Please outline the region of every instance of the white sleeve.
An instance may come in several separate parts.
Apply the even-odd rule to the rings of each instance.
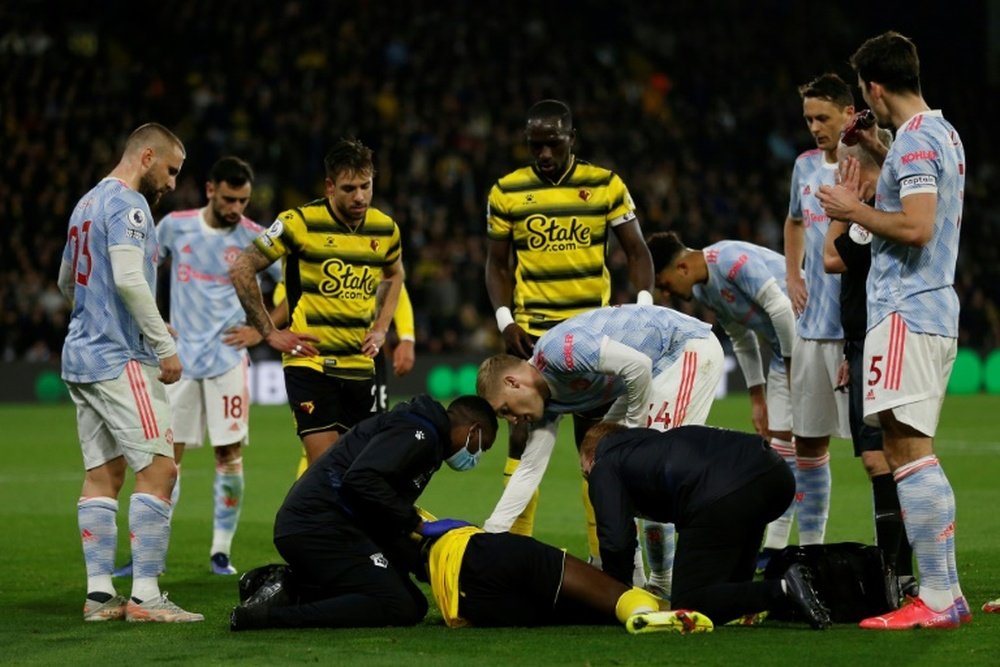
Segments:
[[[600,371],[621,377],[626,385],[626,395],[627,405],[624,424],[629,427],[645,427],[649,406],[649,397],[652,379],[652,360],[646,355],[630,347],[604,336],[601,343],[599,367]]]
[[[143,260],[143,249],[135,246],[125,245],[117,245],[110,248],[110,257],[115,286],[118,293],[129,311],[136,320],[143,334],[150,343],[158,357],[162,359],[176,354],[176,347],[158,310],[152,293],[145,279],[142,268]]]
[[[512,475],[501,497],[492,513],[483,525],[484,531],[493,533],[507,532],[528,504],[533,494],[540,484],[555,445],[560,420],[554,420],[545,424],[540,424],[531,430],[519,465]]]
[[[793,343],[795,337],[795,317],[790,299],[783,293],[776,280],[771,280],[762,288],[755,297],[755,301],[766,311],[776,332],[782,357],[791,358]]]
[[[755,333],[736,321],[724,324],[723,326],[733,345],[733,350],[743,374],[748,388],[764,384],[765,380],[757,337]]]
[[[73,268],[65,260],[61,261],[57,284],[58,288],[71,305],[74,303],[75,293],[75,280],[73,274]]]
[[[624,424],[628,406],[628,396],[624,395],[618,397],[613,403],[602,418],[602,421],[605,421]]]

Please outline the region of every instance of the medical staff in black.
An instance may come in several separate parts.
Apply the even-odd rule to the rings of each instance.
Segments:
[[[269,581],[232,612],[231,629],[235,631],[271,627],[357,627],[411,625],[422,621],[428,607],[426,598],[406,573],[414,568],[411,532],[432,538],[465,523],[446,519],[424,522],[413,504],[443,462],[458,471],[474,468],[481,453],[493,446],[498,422],[487,401],[475,396],[461,396],[446,408],[427,396],[420,396],[359,423],[322,455],[292,487],[278,512],[274,529],[274,544],[291,569],[294,586],[285,581]]]
[[[781,580],[753,581],[756,557],[767,524],[782,514],[795,494],[795,479],[781,457],[759,436],[704,426],[682,426],[665,431],[630,429],[604,421],[587,433],[580,451],[581,467],[589,482],[589,495],[595,511],[603,570],[622,582],[631,582],[636,538],[635,517],[676,524],[677,537],[671,607],[699,610],[719,625],[748,614],[794,607],[817,629],[830,625],[829,614],[810,585],[808,572],[799,564],[792,565]]]

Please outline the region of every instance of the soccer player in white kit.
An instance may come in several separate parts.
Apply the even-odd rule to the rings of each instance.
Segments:
[[[78,429],[86,473],[78,505],[78,518],[89,588],[83,612],[85,621],[118,620],[172,622],[202,621],[203,615],[184,611],[159,590],[158,576],[162,572],[170,534],[170,497],[176,476],[169,411],[164,385],[178,381],[182,367],[173,341],[155,303],[157,237],[148,200],[155,204],[161,195],[172,190],[186,154],[182,142],[165,127],[151,122],[138,128],[128,138],[122,158],[115,168],[78,202],[72,213],[58,281],[60,289],[73,305],[62,357],[62,374],[77,409]],[[130,599],[117,594],[112,581],[117,535],[118,496],[124,480],[126,465],[136,471],[135,487],[130,499],[129,526],[135,570]]]
[[[553,327],[537,340],[530,360],[502,353],[482,362],[477,375],[477,393],[492,405],[498,415],[511,423],[527,423],[532,428],[520,464],[484,527],[489,532],[507,532],[541,482],[555,443],[560,415],[587,411],[614,401],[603,419],[623,424],[665,430],[681,424],[705,424],[723,369],[723,351],[708,324],[673,310],[651,305],[630,304],[595,309],[573,317]],[[666,567],[659,571],[660,580],[649,582],[669,593],[673,534],[667,530],[663,542]]]
[[[785,258],[774,250],[742,241],[719,241],[700,250],[688,248],[674,232],[658,232],[649,236],[646,241],[653,259],[656,286],[662,291],[686,300],[692,299],[712,309],[732,342],[734,352],[748,386],[752,407],[751,418],[755,431],[769,440],[772,449],[782,457],[794,475],[797,471],[795,451],[792,439],[792,417],[787,369],[795,335],[795,316],[787,294]],[[787,545],[796,507],[794,500],[783,515],[768,525],[762,558],[766,558]],[[763,371],[758,334],[770,349],[770,361],[766,378]]]
[[[174,451],[179,473],[173,500],[176,507],[180,486],[180,467],[185,447],[201,447],[206,431],[214,452],[216,468],[213,492],[213,538],[209,554],[211,571],[220,575],[237,574],[230,561],[231,547],[243,503],[244,487],[242,448],[248,441],[249,386],[248,381],[249,355],[245,349],[262,341],[257,330],[245,324],[245,314],[227,273],[234,258],[261,233],[264,229],[243,215],[251,197],[254,173],[247,162],[231,156],[218,160],[211,169],[206,187],[207,204],[203,208],[173,212],[163,218],[157,226],[160,258],[170,275],[170,322],[177,333],[178,354],[186,371],[180,381],[166,389],[173,412]],[[266,270],[275,284],[281,281],[281,266],[277,261]]]
[[[790,385],[796,456],[796,495],[800,545],[823,543],[829,510],[831,486],[829,443],[831,435],[849,437],[848,404],[845,393],[835,391],[838,370],[843,354],[843,332],[840,316],[840,275],[826,274],[823,262],[823,248],[829,220],[816,198],[820,186],[835,183],[838,165],[837,149],[840,133],[854,112],[853,96],[850,88],[838,75],[827,73],[800,87],[804,119],[818,147],[800,155],[796,160],[791,178],[789,211],[784,226],[787,290],[798,319],[797,333],[792,352]]]
[[[955,555],[955,500],[951,486],[933,450],[933,439],[957,349],[959,303],[953,285],[959,242],[966,165],[963,145],[957,132],[938,110],[931,110],[921,95],[917,49],[909,39],[893,31],[867,40],[850,59],[864,98],[882,126],[894,128],[897,135],[883,162],[874,208],[859,201],[857,163],[842,185],[822,187],[820,199],[829,217],[857,223],[874,234],[868,283],[868,329],[864,352],[865,386],[864,407],[865,421],[882,427],[885,456],[895,478],[906,532],[917,558],[920,595],[894,612],[861,621],[862,629],[898,630],[916,627],[955,628],[972,617],[959,585]]]

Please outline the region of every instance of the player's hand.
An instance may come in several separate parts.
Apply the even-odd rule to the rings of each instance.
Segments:
[[[855,113],[845,126],[841,134],[841,142],[847,146],[853,146],[863,141],[863,135],[867,133],[871,137],[875,137],[877,132],[875,115],[870,109],[866,109],[859,112]]]
[[[168,357],[161,359],[159,363],[160,372],[158,379],[164,384],[171,384],[176,382],[181,378],[182,370],[182,366],[177,353]]]
[[[850,368],[847,359],[844,359],[838,368],[835,381],[836,383],[835,390],[843,392],[847,390],[850,385]]]
[[[223,343],[231,347],[238,349],[242,349],[254,346],[260,343],[263,339],[259,332],[253,327],[246,325],[236,325],[224,331]]]
[[[310,343],[319,341],[318,337],[311,334],[302,334],[293,332],[287,329],[273,329],[264,339],[274,350],[297,357],[304,357],[319,356],[319,350]]]
[[[808,293],[804,279],[799,276],[787,275],[787,283],[788,295],[792,303],[796,318],[803,313],[807,303]]]
[[[361,346],[361,353],[373,359],[379,352],[384,345],[386,337],[386,332],[373,329],[366,333]]]
[[[817,197],[827,216],[832,219],[847,222],[856,220],[858,211],[862,204],[858,193],[860,189],[858,174],[853,174],[854,181],[847,181],[834,186],[826,185],[821,186],[818,192]],[[857,162],[854,158],[847,158],[852,161]]]
[[[508,353],[523,359],[529,359],[533,352],[533,343],[529,334],[522,328],[515,323],[507,326],[502,333],[502,336]]]
[[[752,423],[756,432],[763,437],[767,437],[769,433],[769,420],[767,408],[766,399],[762,400],[757,400],[751,395],[752,411]]]
[[[439,537],[452,530],[463,527],[473,525],[465,520],[444,518],[435,521],[423,522],[417,527],[417,531],[421,536],[433,538]]]
[[[393,372],[397,377],[401,377],[409,373],[413,368],[415,361],[414,341],[406,340],[400,340],[393,353]]]

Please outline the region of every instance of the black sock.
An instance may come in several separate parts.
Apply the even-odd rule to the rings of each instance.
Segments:
[[[895,482],[892,475],[888,473],[873,477],[871,481],[873,490],[875,517],[876,543],[883,551],[887,564],[893,567],[897,575],[912,575],[912,549],[906,536]]]
[[[109,593],[105,592],[92,592],[87,594],[87,599],[102,603],[106,602],[112,599],[113,596]]]

